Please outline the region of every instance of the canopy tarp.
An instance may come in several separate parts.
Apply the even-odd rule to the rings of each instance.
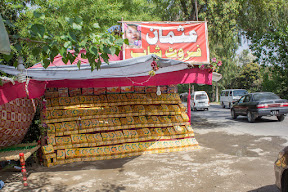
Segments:
[[[108,64],[103,62],[99,70],[92,71],[89,63],[82,62],[80,70],[76,65],[59,65],[56,63],[62,61],[61,56],[54,61],[49,67],[45,69],[39,64],[31,68],[26,69],[23,74],[31,78],[28,85],[29,94],[29,98],[35,98],[36,94],[38,97],[40,91],[42,93],[45,87],[72,87],[76,88],[91,87],[104,87],[127,86],[145,86],[179,84],[192,83],[212,85],[212,73],[207,70],[202,70],[197,67],[193,68],[187,63],[180,61],[169,59],[165,59],[159,58],[155,55],[149,55],[125,60],[112,61]],[[15,67],[3,65],[0,65],[0,70],[6,73],[17,76],[20,72]],[[9,95],[1,93],[1,99],[0,103],[5,103],[11,99],[8,98],[16,98],[13,95],[13,87],[15,87],[15,93],[18,87],[11,84]],[[157,59],[157,63],[159,67],[155,76],[150,76],[148,72],[152,70],[151,64],[154,59]],[[30,86],[38,84],[31,89]],[[0,87],[0,91],[4,88]]]

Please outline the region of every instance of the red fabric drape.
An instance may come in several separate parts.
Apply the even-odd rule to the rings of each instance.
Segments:
[[[155,86],[162,85],[181,84],[194,83],[201,84],[205,84],[212,85],[212,74],[207,70],[201,70],[198,68],[193,68],[191,69],[186,69],[178,71],[171,72],[159,74],[156,73],[156,75],[151,77],[149,75],[145,76],[136,77],[110,78],[88,79],[82,80],[59,80],[49,81],[46,87],[69,87],[73,88],[94,87],[106,87],[129,86]]]
[[[187,116],[188,114],[190,125],[191,123],[191,103],[190,102],[191,98],[190,89],[190,84],[189,86],[189,90],[187,98]]]
[[[28,84],[28,89],[29,97],[27,95],[25,87],[26,83],[23,83],[15,82],[14,86],[11,82],[7,83],[6,83],[2,86],[0,86],[0,105],[2,105],[18,98],[24,98],[28,97],[28,98],[32,99],[41,97],[44,94],[47,82],[43,81],[30,80]]]

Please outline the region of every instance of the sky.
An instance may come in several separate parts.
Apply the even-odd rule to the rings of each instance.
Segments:
[[[242,44],[243,45],[239,46],[238,50],[236,52],[237,56],[238,55],[245,49],[249,49],[248,42],[248,41],[243,35],[241,39]]]

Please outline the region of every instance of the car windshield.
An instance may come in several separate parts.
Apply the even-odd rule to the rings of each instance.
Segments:
[[[255,94],[253,98],[254,98],[255,101],[270,100],[279,99],[281,98],[273,93],[258,93],[260,94]]]
[[[207,95],[205,94],[198,94],[200,95],[196,95],[196,100],[207,99]]]
[[[246,90],[234,90],[233,93],[234,96],[242,96],[248,93],[247,92]]]

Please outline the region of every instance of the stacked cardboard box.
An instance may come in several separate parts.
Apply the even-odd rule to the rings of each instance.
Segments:
[[[159,153],[192,149],[198,148],[198,144],[194,137],[193,130],[189,122],[189,119],[185,111],[186,109],[181,102],[178,94],[172,89],[168,87],[164,89],[167,93],[163,93],[159,96],[152,92],[150,87],[144,93],[132,92],[135,88],[129,88],[125,87],[106,90],[97,88],[93,92],[89,88],[89,95],[87,89],[82,90],[82,95],[80,89],[75,89],[71,90],[63,88],[59,89],[53,88],[46,91],[46,106],[42,112],[42,121],[47,124],[48,145],[42,147],[46,166],[82,161],[89,161],[120,158],[152,153]]]

